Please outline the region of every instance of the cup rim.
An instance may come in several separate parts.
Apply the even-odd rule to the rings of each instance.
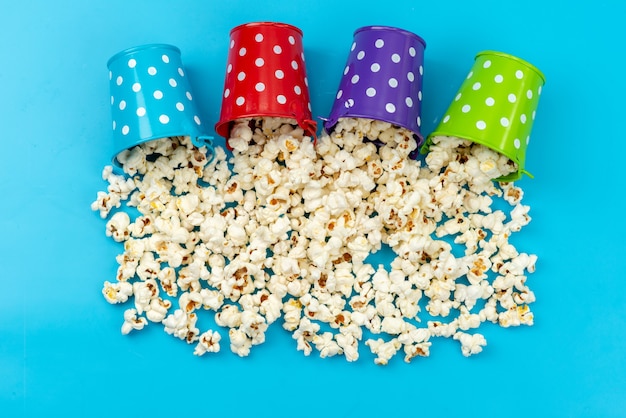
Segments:
[[[293,25],[286,23],[281,22],[265,21],[258,21],[256,22],[252,22],[241,24],[235,27],[230,30],[230,35],[244,28],[255,27],[260,27],[258,26],[266,27],[285,28],[297,31],[302,37],[303,31],[299,28]]]
[[[378,31],[397,32],[414,38],[422,44],[425,49],[426,47],[426,43],[424,39],[418,35],[410,31],[400,28],[391,26],[379,25],[369,25],[356,29],[353,35],[355,35],[360,32],[365,31]]]
[[[546,81],[545,76],[542,71],[540,71],[537,67],[525,60],[513,55],[503,52],[491,50],[485,50],[478,53],[475,57],[476,60],[480,56],[487,55],[504,57],[518,62],[525,66],[537,74],[542,80],[544,85]]]
[[[122,57],[129,55],[138,51],[153,49],[168,49],[180,54],[180,49],[173,45],[161,43],[152,43],[148,44],[140,45],[128,48],[121,51],[112,56],[107,62],[107,67],[110,67],[111,63],[112,63]]]

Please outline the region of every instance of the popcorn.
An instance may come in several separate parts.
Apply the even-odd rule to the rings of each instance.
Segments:
[[[128,228],[130,224],[130,217],[124,212],[117,212],[109,220],[106,225],[106,236],[111,237],[117,242],[122,242],[126,240],[130,235]]]
[[[133,292],[135,299],[135,307],[139,315],[149,310],[153,299],[158,297],[159,292],[158,287],[156,281],[152,279],[148,279],[148,280],[137,282],[132,283]]]
[[[133,295],[133,286],[129,283],[124,281],[115,283],[111,283],[105,280],[102,292],[108,302],[112,304],[123,303],[128,301],[129,297]]]
[[[146,318],[142,317],[138,317],[138,313],[136,309],[127,309],[124,313],[124,322],[121,328],[121,332],[125,335],[130,333],[133,330],[139,330],[143,329],[148,322],[147,322]]]
[[[444,337],[448,338],[453,336],[457,333],[458,327],[458,319],[454,319],[449,323],[443,323],[440,321],[428,321],[428,329],[432,336]]]
[[[385,318],[392,317],[399,315],[398,309],[396,307],[393,302],[394,296],[389,293],[385,292],[377,291],[374,300],[377,313],[381,318]],[[381,325],[382,328],[382,322]]]
[[[209,309],[215,311],[219,310],[222,306],[224,302],[224,298],[223,294],[216,290],[212,290],[204,288],[199,291],[201,298],[202,302],[201,302],[204,309]]]
[[[165,332],[195,345],[194,355],[220,351],[220,333],[197,328],[197,310],[201,308],[214,316],[216,325],[227,329],[231,352],[248,357],[253,346],[264,343],[269,325],[278,320],[296,341],[296,348],[307,356],[316,350],[322,358],[343,355],[347,361],[357,361],[364,331],[387,336],[365,340],[377,364],[385,365],[400,352],[406,362],[430,355],[432,336],[457,339],[465,356],[479,353],[487,343],[482,335],[466,333],[488,321],[504,327],[533,324],[533,316],[528,306],[536,297],[527,284],[527,274],[535,271],[537,256],[518,251],[508,240],[530,222],[529,207],[522,204],[523,191],[511,183],[498,183],[491,180],[516,170],[507,158],[483,146],[453,137],[435,137],[424,164],[408,157],[418,146],[411,132],[382,121],[342,118],[331,133],[319,136],[316,147],[293,120],[280,118],[249,119],[234,121],[228,141],[233,150],[231,158],[219,146],[209,164],[205,148],[195,148],[188,137],[172,137],[147,143],[119,153],[124,175],[113,174],[112,166],[105,167],[101,176],[108,183],[107,192],[99,192],[91,208],[106,220],[105,234],[123,245],[124,253],[118,256],[117,282],[105,282],[101,293],[110,304],[135,302],[124,314],[123,333],[141,329],[149,322],[162,322]],[[395,254],[389,266],[373,266],[365,260],[387,244]],[[434,319],[422,324],[420,316],[423,306]],[[122,202],[140,212],[134,219],[122,207]],[[508,203],[508,209],[494,209],[497,198]]]
[[[189,343],[196,342],[199,338],[199,329],[195,327],[197,320],[197,315],[194,313],[186,313],[180,309],[176,309],[173,314],[168,315],[163,321],[165,332]]]
[[[343,353],[347,361],[352,362],[357,361],[359,357],[358,348],[358,340],[353,334],[349,333],[341,333],[336,335],[337,344],[343,351]]]
[[[283,304],[283,321],[284,319],[283,328],[289,331],[295,331],[299,327],[302,316],[302,305],[297,299],[291,298]]]
[[[450,314],[451,310],[454,306],[452,301],[448,299],[444,300],[438,299],[430,299],[427,305],[426,309],[431,316],[435,316],[448,317]]]
[[[252,340],[246,334],[243,330],[239,329],[231,328],[229,332],[230,345],[231,351],[241,357],[244,357],[249,355],[252,344]]]
[[[531,219],[528,214],[529,210],[529,206],[522,205],[518,203],[511,212],[511,221],[506,224],[506,227],[512,231],[517,232],[521,230],[523,226],[527,225]]]
[[[460,283],[456,283],[454,291],[454,299],[456,302],[463,303],[466,308],[470,310],[475,306],[478,300],[486,299],[493,294],[493,289],[486,280],[484,280],[479,282],[479,284],[473,284],[467,285]]]
[[[187,313],[191,313],[203,306],[203,298],[200,292],[193,291],[189,291],[182,294],[179,299],[179,305],[182,310]]]
[[[231,223],[227,228],[226,232],[232,245],[237,246],[242,246],[246,244],[248,237],[244,228],[236,223]]]
[[[136,269],[139,263],[139,259],[135,257],[132,257],[127,254],[120,254],[115,258],[119,265],[117,272],[116,277],[118,281],[126,281],[134,277],[136,273]]]
[[[154,217],[151,215],[143,215],[136,218],[135,222],[134,222],[128,226],[129,231],[132,237],[139,238],[155,233],[156,229],[154,223]]]
[[[141,257],[136,269],[136,273],[140,280],[146,281],[157,278],[160,268],[160,263],[156,261],[152,252],[145,252]],[[156,282],[149,282],[154,284],[156,288]]]
[[[372,353],[377,355],[376,359],[374,360],[375,364],[382,365],[387,365],[389,360],[391,359],[402,346],[402,345],[396,338],[386,342],[380,338],[375,340],[371,339],[367,340],[365,344],[369,347]]]
[[[503,190],[503,198],[512,206],[518,205],[521,201],[523,197],[524,193],[522,189],[516,186],[511,182],[506,183],[499,183],[500,188]]]
[[[105,219],[113,208],[120,208],[122,201],[128,199],[129,194],[136,188],[133,180],[122,176],[113,174],[113,170],[112,166],[108,165],[104,167],[102,174],[102,179],[108,182],[107,193],[103,192],[98,192],[96,201],[91,204],[91,209],[95,211],[99,211],[101,218]]]
[[[465,257],[465,262],[468,268],[466,276],[471,285],[477,284],[481,282],[488,277],[487,273],[492,265],[492,260],[485,256],[481,254],[472,254]]]
[[[495,298],[489,298],[486,302],[484,307],[480,310],[479,315],[481,323],[482,322],[488,321],[493,323],[497,323],[499,319],[499,315],[496,306],[497,302]]]
[[[479,327],[481,323],[480,316],[479,314],[473,314],[469,312],[469,308],[463,306],[460,310],[460,314],[458,318],[458,326],[460,330],[465,331],[475,328]]]
[[[304,317],[300,322],[298,326],[295,330],[293,334],[293,338],[297,341],[297,351],[303,351],[304,355],[307,356],[312,352],[312,344],[320,328],[318,324],[311,322],[308,318]],[[345,350],[340,341],[338,339],[338,344],[341,348]]]
[[[330,357],[343,354],[343,350],[339,345],[334,339],[334,335],[330,332],[325,332],[320,335],[315,335],[312,341],[321,358]]]
[[[118,161],[122,166],[124,170],[124,172],[132,176],[133,175],[138,173],[143,174],[146,172],[146,153],[143,147],[133,147],[133,148],[120,152],[116,157]]]
[[[265,321],[269,324],[274,322],[281,317],[281,308],[282,306],[281,297],[273,293],[267,294],[261,294],[260,301],[259,312],[265,317]]]
[[[396,299],[395,304],[399,310],[402,317],[411,319],[412,318],[417,318],[420,310],[419,302],[423,293],[419,290],[414,290],[406,297],[400,297]]]
[[[229,146],[242,153],[246,151],[248,147],[248,145],[252,140],[252,131],[248,123],[238,123],[231,129],[230,136],[228,140]]]
[[[91,204],[91,209],[95,211],[99,211],[101,219],[105,219],[112,209],[121,207],[121,197],[117,194],[111,194],[103,192],[98,192],[96,200]]]
[[[503,327],[518,326],[523,324],[526,325],[533,325],[534,315],[526,304],[518,306],[511,306],[507,311],[499,313],[498,319],[499,325]]]
[[[241,315],[241,323],[240,330],[242,330],[250,340],[252,345],[257,345],[263,343],[265,340],[265,333],[268,327],[268,325],[263,316],[255,312],[244,309]]]
[[[464,356],[468,357],[474,354],[482,353],[483,347],[487,344],[485,339],[482,334],[470,334],[462,332],[458,332],[454,334],[453,338],[461,343],[461,349]]]
[[[411,363],[412,359],[419,356],[424,357],[428,357],[430,354],[430,347],[433,343],[427,342],[428,343],[409,344],[403,345],[405,354],[404,361],[407,363]]]
[[[372,279],[373,289],[380,292],[389,293],[391,285],[391,281],[389,280],[389,276],[383,265],[379,265],[377,270],[375,274],[373,275]]]
[[[197,208],[199,204],[199,199],[198,195],[193,194],[189,194],[191,193],[180,196],[176,201],[176,206],[182,214],[188,215],[193,213]]]
[[[146,312],[146,318],[152,322],[162,322],[165,318],[172,304],[169,300],[165,300],[159,297],[151,300],[149,309]]]
[[[237,306],[233,305],[224,305],[215,317],[216,324],[223,327],[227,327],[232,329],[240,326],[242,322],[241,313]]]
[[[194,355],[201,356],[207,353],[218,353],[220,350],[220,343],[221,337],[219,333],[215,331],[211,330],[207,330],[199,336],[198,343],[195,348]]]
[[[162,289],[166,292],[168,296],[175,297],[178,295],[178,286],[176,282],[177,279],[175,270],[171,267],[165,267],[158,272],[157,276],[161,285]]]
[[[382,332],[393,335],[397,335],[403,333],[407,328],[407,324],[401,317],[384,316],[381,324],[381,328]]]

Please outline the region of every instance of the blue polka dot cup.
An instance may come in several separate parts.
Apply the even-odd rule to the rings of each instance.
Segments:
[[[496,179],[500,181],[514,181],[519,179],[525,174],[532,177],[525,169],[526,152],[530,139],[530,135],[545,77],[535,66],[517,57],[500,52],[484,51],[477,54],[474,64],[435,131],[430,134],[421,150],[425,154],[430,144],[430,139],[434,136],[453,136],[469,140],[488,147],[506,156],[517,165],[517,171],[509,175]]]
[[[212,138],[204,133],[207,128],[200,118],[186,74],[182,64],[180,50],[174,46],[163,44],[149,44],[127,49],[113,56],[107,63],[109,71],[113,133],[115,150],[113,162],[118,165],[117,156],[120,152],[145,142],[175,136],[189,136],[196,147],[206,146],[210,157],[214,156]]]
[[[425,41],[414,33],[398,28],[382,26],[367,26],[356,30],[351,48],[339,87],[329,117],[324,120],[324,127],[327,132],[331,131],[340,118],[364,118],[385,121],[412,131],[420,144],[424,140],[421,131],[421,116],[422,88]]]

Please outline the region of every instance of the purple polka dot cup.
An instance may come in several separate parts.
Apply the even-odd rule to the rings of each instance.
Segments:
[[[111,57],[107,64],[109,71],[113,136],[115,151],[112,161],[118,165],[117,156],[120,152],[145,142],[173,136],[189,136],[194,144],[199,147],[206,146],[211,159],[213,155],[212,138],[204,133],[208,126],[203,123],[198,112],[187,76],[182,64],[180,50],[174,46],[163,44],[149,44],[124,50]]]
[[[500,181],[514,181],[520,179],[524,173],[532,177],[525,169],[526,152],[530,139],[530,135],[545,77],[535,66],[517,57],[500,52],[484,51],[476,55],[474,64],[435,131],[430,134],[420,152],[426,153],[433,136],[453,136],[469,140],[488,147],[506,156],[517,165],[517,171],[509,175],[496,179]]]
[[[330,133],[340,118],[364,118],[385,121],[412,131],[420,144],[423,140],[421,132],[421,117],[422,87],[425,41],[414,33],[398,28],[382,26],[367,26],[356,30],[351,48],[330,115],[324,121],[324,129]]]

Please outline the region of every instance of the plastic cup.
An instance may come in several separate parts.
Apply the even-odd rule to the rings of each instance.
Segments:
[[[230,41],[220,117],[214,128],[218,134],[228,139],[233,120],[245,118],[281,117],[294,119],[307,135],[315,137],[316,123],[312,119],[311,108],[302,42],[302,31],[298,28],[288,24],[272,22],[256,22],[239,25],[230,31]]]
[[[419,146],[422,142],[421,122],[422,88],[425,41],[416,34],[399,28],[383,26],[368,26],[357,29],[354,33],[354,39],[330,114],[324,121],[324,129],[329,133],[341,118],[364,118],[385,121],[412,131],[417,138]]]
[[[484,51],[477,54],[474,64],[437,128],[428,137],[420,152],[426,153],[434,136],[454,136],[486,146],[506,156],[517,164],[518,170],[514,173],[495,180],[501,181],[515,181],[525,175],[533,176],[525,170],[525,158],[538,103],[545,80],[544,75],[533,65],[519,58],[505,53],[492,51]]]
[[[199,147],[206,146],[210,153],[209,160],[214,156],[212,138],[204,133],[207,127],[200,118],[187,77],[182,64],[180,50],[175,46],[164,44],[148,44],[127,49],[118,53],[109,59],[107,64],[109,71],[113,136],[115,148],[113,162],[118,165],[117,156],[120,152],[148,141],[175,136],[189,136],[194,144]]]

